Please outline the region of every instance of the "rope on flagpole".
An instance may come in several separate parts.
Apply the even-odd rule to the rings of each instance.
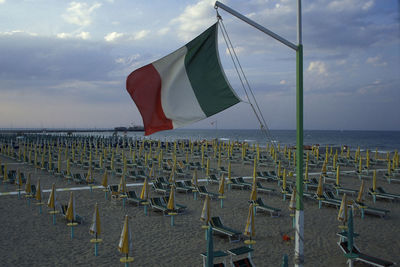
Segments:
[[[223,37],[227,46],[229,54],[231,58],[238,76],[243,88],[245,92],[246,97],[260,125],[261,130],[274,148],[276,149],[274,142],[272,142],[272,137],[264,117],[260,109],[250,85],[241,65],[229,36],[225,27],[223,23],[222,18],[216,9],[218,22],[220,23]],[[249,96],[248,90],[252,97],[252,100]],[[252,102],[253,100],[256,107],[256,109]],[[239,71],[240,68],[240,73]]]

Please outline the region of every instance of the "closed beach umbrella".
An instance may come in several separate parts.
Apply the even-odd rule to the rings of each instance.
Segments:
[[[193,173],[192,182],[193,186],[196,187],[198,186],[198,179],[197,170],[195,169]]]
[[[291,196],[289,207],[289,209],[293,211],[294,210],[296,209],[296,188],[293,188],[293,190]]]
[[[92,182],[92,171],[90,166],[88,169],[88,171],[86,177],[86,181],[88,184]]]
[[[202,211],[200,219],[205,222],[206,226],[210,220],[210,202],[209,197],[210,196],[206,195]]]
[[[254,176],[253,178],[252,189],[250,197],[250,201],[251,201],[255,202],[257,199],[257,193],[256,180]]]
[[[148,198],[148,178],[146,177],[144,181],[144,183],[141,191],[140,198],[140,199],[145,200],[149,199]]]
[[[65,216],[68,221],[73,222],[76,220],[75,205],[75,201],[74,197],[73,192],[70,192],[70,197],[69,199],[67,211]]]
[[[309,177],[308,171],[309,173],[308,168],[309,168],[308,165],[308,160],[306,163],[305,173],[304,180],[305,181],[307,182],[309,178],[308,175]]]
[[[211,159],[207,158],[206,167],[206,177],[209,177],[210,165],[210,160]]]
[[[168,211],[169,210],[173,210],[171,211],[175,210],[175,187],[176,186],[172,185],[171,186],[170,194],[167,206]]]
[[[170,183],[174,183],[175,181],[175,163],[174,166],[173,166],[170,174],[169,181]]]
[[[100,217],[98,208],[98,204],[96,202],[95,207],[95,209],[93,214],[92,223],[89,230],[90,233],[96,236],[96,240],[99,235],[100,237],[101,232],[101,228]]]
[[[108,175],[106,170],[103,175],[103,177],[101,185],[105,188],[107,188],[108,184]]]
[[[68,157],[67,162],[67,175],[70,176],[71,175],[70,166],[70,160]]]
[[[224,174],[222,174],[220,180],[219,189],[218,191],[221,196],[225,195],[224,194],[225,181]]]
[[[22,180],[21,173],[19,169],[17,171],[17,175],[16,184],[17,184],[19,188],[23,185]]]
[[[8,176],[7,165],[8,164],[4,163],[4,169],[3,178],[4,182],[8,182]]]
[[[126,182],[124,174],[123,176],[122,174],[118,188],[118,192],[121,194],[126,194],[127,192]]]
[[[362,203],[362,199],[364,188],[364,180],[362,180],[361,185],[359,190],[357,199],[355,200],[359,203]]]
[[[42,193],[40,185],[40,179],[38,179],[37,183],[37,187],[36,192],[35,199],[39,201],[40,203],[42,199]]]
[[[48,207],[52,209],[55,209],[56,203],[56,192],[55,185],[53,182],[52,187],[52,189],[50,194],[49,197],[47,204]]]
[[[118,246],[118,250],[122,253],[128,255],[131,250],[133,249],[133,245],[132,238],[131,229],[129,224],[128,215],[125,215],[125,218],[123,227],[120,238]]]
[[[339,211],[337,219],[344,224],[347,222],[347,211],[348,213],[347,206],[347,199],[346,194],[343,194],[343,195]]]
[[[229,160],[228,167],[228,181],[231,181],[231,163]]]
[[[27,180],[25,186],[25,192],[28,196],[29,195],[32,193],[31,184],[31,174],[28,174]]]
[[[281,163],[279,160],[278,164],[278,168],[277,173],[279,179],[281,175]]]
[[[361,173],[362,171],[362,158],[360,154],[359,161],[359,165],[358,172]]]
[[[286,173],[286,169],[284,169],[283,172],[282,187],[285,192],[286,190],[286,178],[287,180]]]
[[[338,164],[336,171],[336,186],[339,187],[340,187],[340,167]]]
[[[374,192],[376,192],[376,180],[377,182],[376,175],[376,170],[374,170],[373,173],[373,183],[372,187]]]
[[[250,239],[255,236],[255,229],[254,214],[253,209],[254,211],[253,204],[250,204],[249,207],[249,211],[248,215],[245,229],[244,233],[245,235],[250,237]]]
[[[320,198],[324,197],[323,196],[323,189],[322,174],[319,178],[319,180],[317,190],[317,196]]]

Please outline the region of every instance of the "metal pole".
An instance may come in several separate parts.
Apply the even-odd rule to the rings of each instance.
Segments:
[[[301,0],[297,0],[298,9],[297,12],[297,29],[298,49],[296,52],[296,124],[296,188],[297,192],[296,199],[296,214],[295,218],[296,222],[295,239],[295,257],[294,262],[296,267],[302,267],[304,262],[304,221],[303,198],[303,57],[302,34]]]

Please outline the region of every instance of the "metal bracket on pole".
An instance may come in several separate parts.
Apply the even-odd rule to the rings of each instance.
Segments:
[[[278,35],[250,19],[242,15],[236,11],[216,0],[215,5],[215,9],[220,8],[245,22],[250,25],[261,31],[280,42],[296,51],[298,50],[298,46]]]

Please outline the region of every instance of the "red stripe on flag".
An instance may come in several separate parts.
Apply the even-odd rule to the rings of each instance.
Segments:
[[[161,78],[159,74],[152,64],[149,64],[136,70],[129,75],[126,82],[126,87],[128,92],[138,108],[143,120],[145,131],[145,135],[149,135],[158,131],[173,129],[172,121],[166,117],[163,111],[161,103]]]

